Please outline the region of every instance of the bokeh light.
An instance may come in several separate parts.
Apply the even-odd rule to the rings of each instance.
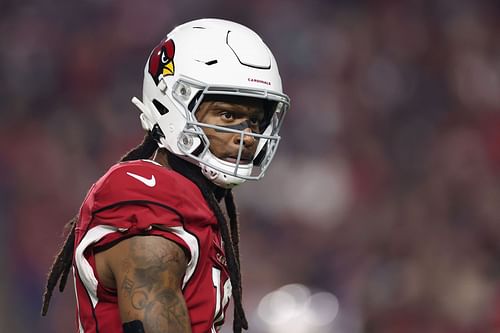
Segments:
[[[265,332],[272,333],[285,332],[290,333],[331,332],[332,328],[332,324],[338,313],[339,309],[339,303],[337,297],[331,293],[323,291],[313,293],[307,286],[299,284],[290,284],[282,287],[269,293],[262,298],[257,308],[258,324]]]

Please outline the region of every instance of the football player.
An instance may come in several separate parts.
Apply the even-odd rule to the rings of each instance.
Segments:
[[[201,19],[178,26],[152,50],[145,67],[142,101],[134,97],[132,101],[141,110],[140,119],[146,134],[143,142],[125,156],[91,187],[77,216],[69,222],[70,232],[50,271],[44,296],[42,314],[46,315],[53,289],[58,282],[60,291],[64,289],[70,269],[73,268],[77,303],[78,332],[118,333],[217,332],[223,323],[225,310],[231,297],[234,301],[234,333],[249,328],[242,304],[242,292],[240,270],[238,221],[231,189],[247,180],[257,180],[262,177],[274,156],[280,139],[279,130],[289,106],[289,98],[284,94],[275,58],[259,36],[249,28],[233,22],[217,19]],[[219,204],[223,199],[227,210],[228,222]]]

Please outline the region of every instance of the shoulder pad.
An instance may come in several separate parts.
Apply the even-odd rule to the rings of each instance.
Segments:
[[[176,206],[187,199],[186,196],[191,196],[199,191],[196,185],[183,176],[152,161],[142,160],[136,161],[122,162],[112,167],[96,184],[94,188],[94,199],[93,212],[98,211],[117,204],[131,202],[153,202],[171,206]]]

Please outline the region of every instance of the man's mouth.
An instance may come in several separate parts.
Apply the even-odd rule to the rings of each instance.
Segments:
[[[239,163],[242,164],[251,164],[253,163],[253,159],[251,158],[241,156]],[[235,157],[227,157],[223,159],[225,160],[225,161],[236,164],[237,162],[237,158]]]

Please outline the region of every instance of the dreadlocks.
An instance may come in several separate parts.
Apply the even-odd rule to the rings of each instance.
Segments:
[[[207,180],[201,173],[199,169],[190,163],[183,160],[167,151],[168,164],[174,170],[182,174],[196,184],[215,215],[219,226],[227,258],[230,280],[233,287],[234,307],[234,316],[233,329],[234,333],[241,333],[243,329],[248,329],[248,324],[242,304],[242,292],[239,253],[239,226],[236,208],[231,190],[222,190]],[[68,232],[66,239],[54,261],[48,275],[45,291],[43,296],[42,317],[47,314],[53,290],[59,281],[59,292],[64,290],[72,263],[74,251],[75,231],[78,216],[74,216],[67,224]],[[155,136],[149,131],[141,143],[122,157],[120,161],[127,161],[150,158],[158,148]],[[218,201],[224,197],[227,214],[229,218],[229,227]]]
[[[74,250],[75,230],[76,222],[78,217],[74,216],[67,224],[66,227],[70,230],[63,245],[60,250],[53,263],[48,277],[44,294],[43,299],[42,312],[41,310],[42,316],[46,315],[54,287],[56,286],[58,281],[60,281],[59,288],[61,292],[64,290],[69,272],[72,262],[72,258]]]

